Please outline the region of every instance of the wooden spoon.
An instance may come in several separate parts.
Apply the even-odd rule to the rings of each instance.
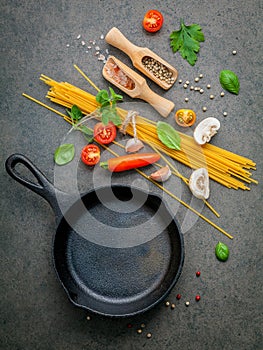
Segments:
[[[138,98],[144,100],[150,104],[164,117],[167,117],[174,108],[174,103],[162,97],[156,93],[151,90],[147,84],[146,80],[122,62],[113,56],[109,56],[103,68],[102,75],[103,73],[104,78],[116,86],[121,90],[133,98]],[[121,82],[120,76],[123,76],[124,73],[124,79]],[[115,70],[110,68],[110,67],[115,66]],[[121,73],[119,76],[117,72]],[[129,80],[129,83],[126,81]]]
[[[126,53],[130,58],[134,66],[135,67],[164,89],[167,90],[173,85],[177,78],[178,74],[177,70],[149,49],[137,46],[131,43],[117,28],[113,27],[107,34],[105,38],[106,42],[119,49]],[[168,84],[165,80],[162,80],[154,75],[143,63],[147,57],[152,58],[157,61],[161,64],[165,66],[171,74],[171,80]]]

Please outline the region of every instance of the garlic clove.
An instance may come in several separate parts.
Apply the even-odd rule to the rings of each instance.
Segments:
[[[136,152],[143,148],[144,146],[144,144],[140,140],[133,138],[132,138],[128,140],[125,147],[125,150],[127,153],[131,153]]]
[[[212,137],[216,134],[220,127],[220,123],[218,119],[213,117],[208,117],[199,123],[195,128],[193,136],[195,140],[198,144],[202,145],[210,141]]]
[[[168,165],[166,165],[150,175],[150,178],[158,182],[163,182],[167,180],[168,180],[171,175],[172,174],[170,169]]]
[[[189,180],[189,187],[194,196],[200,199],[208,199],[210,193],[209,186],[209,177],[207,169],[203,168],[199,168],[192,173]]]

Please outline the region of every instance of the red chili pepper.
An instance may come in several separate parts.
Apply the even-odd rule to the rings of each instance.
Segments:
[[[146,166],[153,163],[158,161],[160,159],[160,155],[156,153],[136,153],[132,154],[121,156],[114,158],[110,158],[108,161],[100,163],[100,166],[112,172],[119,172]]]

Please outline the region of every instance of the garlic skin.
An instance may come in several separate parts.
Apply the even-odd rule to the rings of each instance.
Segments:
[[[125,147],[125,150],[127,153],[131,153],[136,152],[143,148],[144,146],[144,144],[140,140],[133,138],[132,138],[128,140]]]
[[[155,181],[159,182],[163,182],[167,180],[168,180],[171,175],[172,174],[170,169],[168,165],[166,165],[150,175],[150,178]]]
[[[212,137],[216,134],[220,127],[220,123],[218,119],[213,117],[208,117],[199,123],[196,127],[194,131],[193,136],[196,142],[200,145],[202,145],[210,141]]]
[[[191,191],[194,196],[200,199],[208,199],[210,194],[209,183],[209,177],[207,169],[203,168],[199,168],[192,173],[189,180],[189,187]]]

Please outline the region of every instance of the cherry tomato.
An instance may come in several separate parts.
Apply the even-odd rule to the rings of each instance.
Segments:
[[[155,10],[149,10],[145,15],[143,21],[143,27],[146,31],[151,32],[156,32],[161,29],[161,28],[163,24],[163,17],[161,13],[159,11]]]
[[[196,115],[194,111],[189,109],[181,109],[177,111],[175,115],[175,119],[178,125],[182,126],[183,127],[188,127],[194,124],[194,123],[196,119]]]
[[[82,161],[87,165],[92,166],[98,163],[100,159],[100,150],[98,146],[94,144],[88,144],[82,149],[81,156]]]
[[[108,144],[112,142],[115,138],[117,133],[116,128],[116,126],[111,122],[105,126],[104,124],[100,122],[101,123],[97,123],[94,128],[94,139],[100,143],[104,144]]]

